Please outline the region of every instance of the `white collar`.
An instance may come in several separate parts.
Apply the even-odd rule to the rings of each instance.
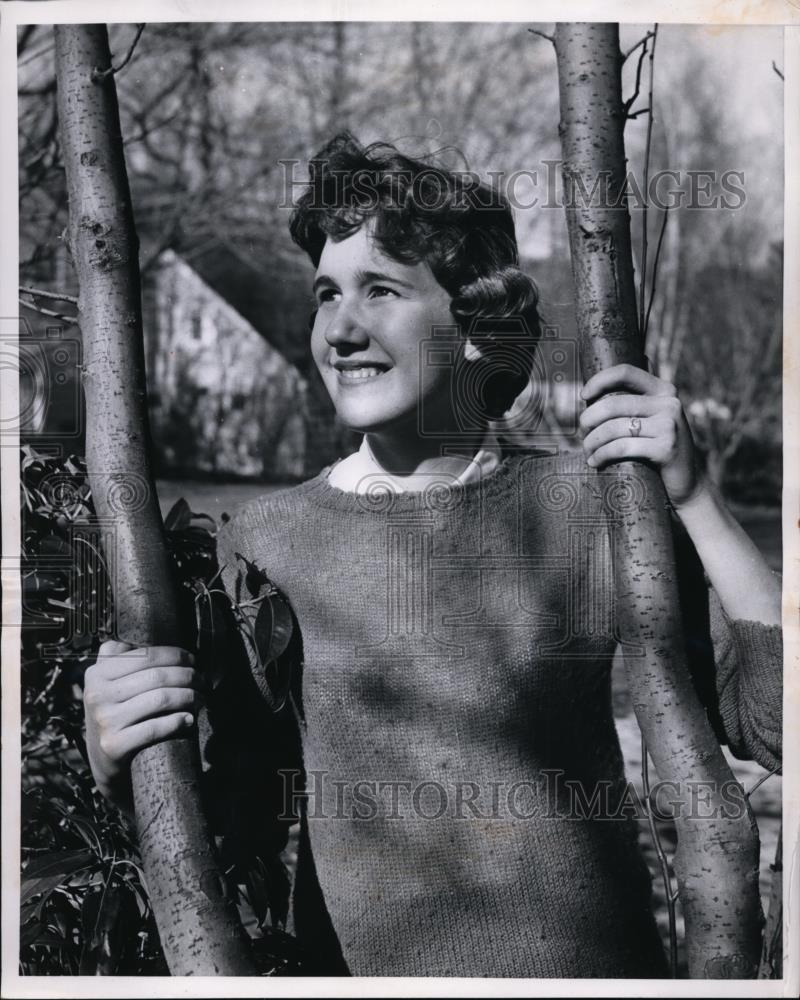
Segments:
[[[358,451],[337,462],[331,469],[327,478],[329,484],[346,492],[365,493],[379,484],[398,492],[415,492],[423,490],[433,482],[451,485],[457,483],[463,485],[481,478],[498,466],[502,458],[502,452],[493,428],[488,426],[480,447],[471,460],[461,456],[443,456],[441,468],[433,472],[421,473],[405,477],[394,476],[385,471],[373,455],[365,435]]]

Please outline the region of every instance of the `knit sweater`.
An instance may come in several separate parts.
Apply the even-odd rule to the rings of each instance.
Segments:
[[[667,972],[651,909],[649,873],[639,851],[611,704],[610,670],[617,639],[607,511],[609,476],[587,467],[581,455],[509,454],[483,482],[435,486],[414,494],[347,493],[327,483],[327,468],[308,482],[242,504],[217,538],[227,592],[241,599],[244,569],[238,553],[263,570],[289,601],[302,631],[302,657],[295,692],[308,797],[294,904],[298,936],[328,928],[329,940],[311,942],[354,975],[561,977],[653,977]],[[687,639],[700,693],[721,736],[739,753],[771,766],[780,756],[781,628],[728,619],[678,533],[681,588],[689,621]],[[710,604],[710,633],[691,624],[702,619],[703,598]]]

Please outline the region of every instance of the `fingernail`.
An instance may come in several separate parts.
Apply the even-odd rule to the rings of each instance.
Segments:
[[[187,713],[183,718],[184,724],[189,727],[190,727],[194,724],[194,720],[193,716]]]

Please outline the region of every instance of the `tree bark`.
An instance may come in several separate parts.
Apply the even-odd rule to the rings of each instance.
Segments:
[[[86,402],[86,459],[97,516],[114,542],[105,551],[114,594],[118,638],[134,645],[184,645],[178,621],[176,593],[150,466],[138,248],[125,163],[113,72],[97,76],[111,66],[106,25],[59,25],[55,29],[59,121],[69,199],[68,242],[79,279],[79,313],[84,349],[83,383]],[[227,899],[210,832],[199,806],[200,763],[196,737],[171,740],[140,752],[131,764],[135,809],[146,881],[166,958],[172,975],[255,975],[235,905]]]
[[[782,827],[778,839],[774,862],[772,866],[772,881],[758,979],[783,979],[783,894]]]
[[[762,916],[758,891],[758,833],[751,812],[741,797],[733,809],[725,797],[736,783],[694,690],[687,666],[679,610],[675,563],[667,501],[657,471],[641,463],[623,462],[611,467],[619,480],[620,494],[632,502],[618,504],[613,528],[616,601],[628,683],[637,717],[660,779],[674,783],[678,842],[674,863],[685,922],[689,975],[698,978],[751,978],[758,970]],[[555,39],[559,79],[564,190],[584,379],[603,367],[624,363],[645,367],[638,324],[625,185],[624,115],[621,92],[621,57],[617,24],[558,24]],[[597,184],[595,199],[581,197]]]

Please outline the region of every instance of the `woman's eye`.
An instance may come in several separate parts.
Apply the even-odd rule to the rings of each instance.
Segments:
[[[373,286],[370,291],[370,295],[374,297],[379,297],[396,296],[397,294],[394,290],[386,286]]]
[[[330,288],[326,289],[323,289],[318,292],[318,301],[320,304],[331,301],[338,293],[335,289]]]

